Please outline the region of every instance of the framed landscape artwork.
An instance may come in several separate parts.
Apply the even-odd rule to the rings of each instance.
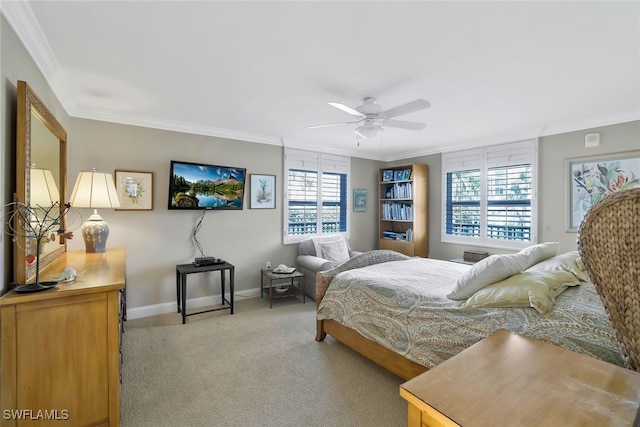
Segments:
[[[147,172],[115,170],[114,179],[119,200],[121,207],[115,210],[153,210],[153,202],[152,198],[153,192],[153,172]]]
[[[565,167],[567,179],[566,190],[567,205],[565,217],[567,231],[576,233],[587,210],[603,197],[611,193],[640,186],[640,151],[625,152],[570,159],[565,160]]]
[[[275,175],[264,175],[250,174],[250,192],[251,190],[250,205],[251,209],[275,209]]]

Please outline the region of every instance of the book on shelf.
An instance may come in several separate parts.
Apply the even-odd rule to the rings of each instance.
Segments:
[[[413,199],[412,190],[412,185],[410,181],[406,183],[398,183],[386,185],[383,190],[383,197],[389,199]]]
[[[382,214],[381,216],[383,220],[390,220],[413,221],[413,207],[409,204],[403,203],[389,202],[385,202],[382,206]]]
[[[383,238],[392,240],[401,241],[412,242],[413,240],[413,234],[412,229],[409,229],[404,232],[400,232],[392,231],[389,230],[383,231]]]

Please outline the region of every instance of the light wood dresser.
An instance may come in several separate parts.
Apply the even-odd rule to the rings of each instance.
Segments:
[[[121,320],[121,291],[125,286],[125,248],[118,248],[102,253],[86,253],[82,251],[69,251],[41,274],[42,280],[49,280],[67,267],[75,268],[79,272],[86,270],[75,282],[60,284],[54,289],[33,293],[8,292],[0,298],[0,401],[1,405],[0,426],[120,426],[120,418]]]
[[[477,427],[514,426],[537,426],[632,427],[640,401],[640,374],[554,345],[501,330],[432,369],[401,385],[400,394],[408,403],[408,427],[472,426]]]

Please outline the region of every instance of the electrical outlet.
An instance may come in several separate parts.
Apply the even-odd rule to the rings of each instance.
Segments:
[[[270,261],[266,261],[266,269],[271,269],[271,263]]]

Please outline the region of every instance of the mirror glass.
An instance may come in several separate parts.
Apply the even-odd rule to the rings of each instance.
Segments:
[[[66,198],[66,131],[26,83],[18,81],[18,93],[16,165],[16,201],[31,206],[51,207],[51,201],[64,203]],[[14,281],[19,284],[26,284],[35,281],[36,265],[33,256],[38,253],[36,240],[17,235],[14,247]],[[49,238],[44,238],[40,245],[40,258],[39,267],[41,272],[67,251],[64,237],[52,233]],[[40,215],[42,210],[34,209],[34,215]],[[56,215],[60,212],[50,211],[49,215]]]
[[[59,142],[55,135],[50,131],[40,117],[32,109],[30,134],[31,138],[31,160],[29,202],[30,206],[51,206],[51,200],[61,202],[59,190],[60,186],[60,163]],[[43,258],[52,252],[60,249],[60,243],[54,234],[41,242],[40,254]],[[59,216],[60,208],[54,208],[48,213],[53,216]],[[42,210],[34,209],[35,215],[42,215]]]

